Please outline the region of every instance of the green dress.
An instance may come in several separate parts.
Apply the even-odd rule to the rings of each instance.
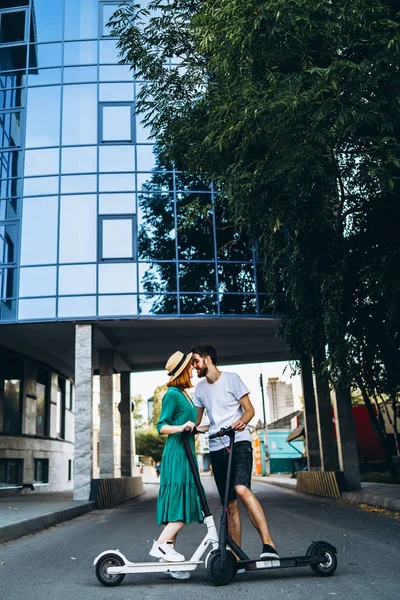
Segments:
[[[160,473],[160,488],[158,496],[156,519],[158,524],[165,524],[169,522],[182,521],[187,523],[204,521],[200,500],[185,452],[181,433],[168,435],[163,454]],[[169,387],[163,399],[160,417],[156,426],[158,431],[165,425],[181,425],[189,420],[195,422],[197,413],[196,407],[189,400],[182,391],[175,387]],[[195,458],[195,444],[194,437],[192,433],[189,437],[189,443]]]

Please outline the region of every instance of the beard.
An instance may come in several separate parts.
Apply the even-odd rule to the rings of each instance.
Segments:
[[[209,367],[205,366],[201,368],[197,371],[197,374],[200,379],[201,378],[206,376],[208,372],[208,368]]]

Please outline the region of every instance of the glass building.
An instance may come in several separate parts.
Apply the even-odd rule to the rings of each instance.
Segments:
[[[95,343],[99,350],[121,347],[119,364],[113,364],[114,373],[135,368],[162,367],[171,347],[159,341],[153,321],[172,324],[177,346],[198,341],[201,333],[210,336],[219,321],[219,331],[261,332],[257,349],[265,348],[263,323],[269,322],[264,291],[257,280],[256,255],[253,246],[235,232],[216,207],[213,186],[175,171],[164,164],[146,129],[134,113],[135,99],[141,84],[127,66],[119,65],[115,41],[106,24],[120,2],[104,0],[0,0],[0,485],[27,479],[18,453],[31,449],[26,437],[63,441],[58,451],[72,461],[74,416],[73,391],[74,374],[73,341],[75,323],[90,323],[97,327]],[[159,354],[153,361],[151,349],[132,358],[133,347],[131,327],[137,322],[153,323],[151,335],[144,324],[137,337],[143,345],[150,337]],[[52,465],[32,462],[29,473],[48,480]],[[227,345],[232,353],[255,341],[245,337]],[[203,321],[193,333],[181,322]],[[71,482],[71,465],[64,469],[65,479]],[[248,355],[266,360],[255,348]],[[15,439],[25,435],[24,451]],[[177,336],[178,323],[187,337]],[[273,338],[277,329],[268,325]]]

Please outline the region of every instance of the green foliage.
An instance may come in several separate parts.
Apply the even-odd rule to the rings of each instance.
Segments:
[[[133,420],[135,429],[139,429],[144,426],[145,420],[143,413],[144,405],[144,401],[143,397],[139,394],[132,397],[132,400],[134,405],[133,416]]]
[[[149,4],[149,12],[130,7],[121,8],[112,20],[124,61],[134,66],[145,82],[139,95],[138,110],[153,132],[165,160],[195,177],[214,182],[229,218],[252,239],[257,239],[259,256],[263,262],[265,288],[275,313],[284,315],[283,334],[298,357],[313,355],[327,348],[327,358],[320,363],[333,380],[365,390],[365,394],[385,394],[394,401],[400,390],[400,247],[398,242],[400,219],[400,33],[399,0],[243,0],[173,1],[155,0]]]
[[[163,398],[167,390],[167,385],[163,385],[157,387],[154,392],[153,399],[153,404],[152,415],[150,420],[150,424],[155,427],[159,419],[161,408]]]
[[[135,432],[136,453],[141,456],[151,456],[155,461],[160,463],[166,439],[166,436],[160,436],[155,428],[150,428],[152,429],[140,430]]]

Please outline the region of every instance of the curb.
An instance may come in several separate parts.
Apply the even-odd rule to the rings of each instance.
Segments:
[[[39,516],[21,520],[21,521],[0,527],[0,544],[31,534],[50,527],[61,522],[75,518],[93,510],[94,506],[94,502],[87,502],[76,506],[55,511],[43,514]]]
[[[396,511],[400,511],[400,498],[396,499],[388,497],[377,496],[370,492],[366,491],[357,491],[353,492],[348,492],[342,493],[341,500],[345,500],[357,504],[364,504],[388,510]],[[285,482],[270,481],[257,478],[252,478],[252,480],[257,482],[284,488],[301,494],[305,493],[297,491],[296,486],[284,483]],[[312,495],[314,497],[318,496]]]
[[[252,478],[252,480],[258,483],[266,484],[275,486],[291,490],[296,492],[296,485],[292,485],[287,483],[282,482],[270,481],[256,478]]]
[[[400,499],[396,499],[392,498],[377,496],[368,492],[362,492],[347,492],[342,494],[342,499],[348,501],[358,504],[365,504],[376,507],[389,510],[396,511],[400,511]]]

